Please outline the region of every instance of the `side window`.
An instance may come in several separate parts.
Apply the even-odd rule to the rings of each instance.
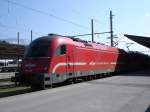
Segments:
[[[56,51],[56,55],[59,55],[66,54],[66,45],[59,45],[61,46],[57,47]]]
[[[61,48],[60,52],[62,53],[59,54],[66,54],[66,45],[61,45],[60,50]]]

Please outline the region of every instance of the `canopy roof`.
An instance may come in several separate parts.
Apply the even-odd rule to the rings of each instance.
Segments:
[[[125,36],[130,39],[146,47],[150,48],[150,37],[141,36],[131,35],[126,34],[123,36]]]

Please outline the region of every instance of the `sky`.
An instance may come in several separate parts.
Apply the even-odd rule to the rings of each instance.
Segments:
[[[63,35],[67,35],[72,36],[76,35],[83,34],[91,33],[91,19],[95,20],[94,21],[94,32],[110,32],[109,19],[109,15],[111,9],[113,13],[113,27],[114,33],[118,38],[113,41],[119,41],[118,47],[127,50],[141,51],[144,52],[149,53],[149,49],[148,49],[129,40],[123,34],[129,34],[145,36],[150,36],[150,6],[149,8],[150,1],[148,0],[89,0],[0,0],[0,40],[15,41],[17,40],[17,32],[21,33],[20,34],[20,42],[23,44],[30,44],[30,31],[33,30],[33,39],[52,33]],[[104,43],[110,45],[110,41],[108,38],[111,34],[106,34],[102,35],[94,35],[94,41]],[[79,38],[90,41],[92,36],[87,36],[85,37],[79,37]],[[134,43],[128,49],[127,48],[127,43]]]

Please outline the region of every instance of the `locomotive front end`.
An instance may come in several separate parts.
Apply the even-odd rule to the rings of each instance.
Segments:
[[[51,40],[52,40],[51,38],[47,36],[48,37],[42,37],[37,39],[32,42],[31,43],[28,48],[27,53],[26,51],[24,59],[21,65],[21,70],[19,74],[19,78],[21,83],[28,86],[31,86],[31,88],[36,89],[44,89],[45,87],[45,80],[49,80],[50,79],[49,72],[51,61],[51,55],[52,51]]]

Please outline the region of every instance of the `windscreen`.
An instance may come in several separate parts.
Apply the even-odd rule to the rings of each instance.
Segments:
[[[27,51],[25,55],[25,58],[33,58],[36,57],[34,58],[39,57],[48,57],[48,51],[50,48],[50,42],[48,41],[46,41],[42,39],[37,39],[39,40],[36,40],[30,44]]]

